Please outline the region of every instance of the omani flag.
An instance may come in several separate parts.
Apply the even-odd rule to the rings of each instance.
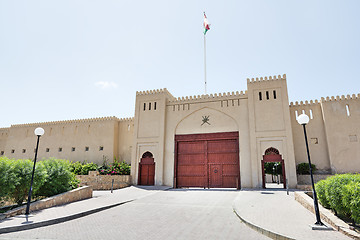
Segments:
[[[205,12],[204,13],[204,36],[206,34],[209,29],[210,31],[210,25],[207,19]]]

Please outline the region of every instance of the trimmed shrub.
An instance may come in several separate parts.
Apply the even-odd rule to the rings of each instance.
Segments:
[[[330,208],[330,205],[327,199],[326,195],[327,181],[325,180],[321,180],[315,184],[315,188],[317,195],[318,198],[322,206],[326,208]]]
[[[88,175],[89,173],[89,171],[97,171],[98,169],[98,168],[97,164],[93,163],[89,163],[82,165],[81,175],[82,174],[83,175]]]
[[[68,160],[56,159],[48,159],[40,162],[42,166],[43,166],[47,173],[47,177],[43,185],[38,189],[37,195],[44,196],[48,197],[68,191],[76,187],[78,182],[75,176],[70,170],[70,163]]]
[[[343,187],[351,182],[352,182],[356,181],[356,175],[350,174],[342,174],[340,175],[336,175],[327,179],[328,183],[327,182],[326,195],[327,199],[332,210],[333,209],[338,215],[338,213],[346,215],[350,215],[349,210],[349,209],[344,206],[342,201],[343,195],[342,196]]]
[[[360,221],[360,174],[342,174],[330,177],[325,180],[320,181],[316,184],[315,188],[321,204],[325,207],[334,210],[337,215],[341,216],[345,216],[349,218],[353,219],[353,221],[359,223]]]
[[[297,170],[296,168],[297,174],[301,175],[305,175],[310,174],[310,170],[309,165],[308,163],[301,163],[297,165]],[[317,169],[315,164],[311,164],[313,174]]]
[[[81,175],[82,171],[82,167],[83,165],[79,162],[71,162],[70,165],[70,171],[76,175]]]
[[[343,193],[344,197],[343,199],[343,203],[346,209],[351,212],[351,217],[355,222],[360,223],[360,182],[352,182],[345,186],[344,185]]]

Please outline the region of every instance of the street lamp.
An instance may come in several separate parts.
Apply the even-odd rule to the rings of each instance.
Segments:
[[[43,128],[39,127],[37,128],[36,128],[34,132],[37,137],[37,142],[36,146],[34,162],[32,175],[30,187],[28,197],[27,205],[25,214],[28,215],[29,215],[30,204],[32,191],[32,188],[34,176],[36,162],[37,158],[38,148],[40,138],[45,132]]]
[[[314,205],[316,216],[316,221],[315,225],[319,226],[323,226],[324,224],[321,222],[319,210],[317,197],[314,185],[314,181],[313,176],[311,163],[309,151],[307,136],[306,129],[306,123],[307,125],[309,121],[309,117],[305,114],[304,113],[300,115],[299,115],[297,119],[298,123],[303,126],[303,128],[305,139],[306,146],[308,159],[309,166],[311,179],[313,195]]]

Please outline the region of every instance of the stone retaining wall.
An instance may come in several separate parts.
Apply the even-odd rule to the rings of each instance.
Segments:
[[[30,212],[36,211],[48,208],[55,206],[63,205],[69,203],[85,199],[91,198],[92,196],[93,191],[92,191],[91,187],[85,186],[60,194],[41,200],[34,202],[30,204]],[[9,211],[4,213],[0,215],[0,220],[3,219],[17,215],[21,214],[25,214],[26,209],[26,205],[25,205]]]
[[[297,179],[298,185],[311,185],[311,179],[310,175],[297,175]],[[327,178],[328,177],[332,176],[334,175],[324,174],[313,174],[314,179],[314,183],[318,182],[319,181]]]
[[[113,190],[114,189],[118,189],[127,187],[131,185],[131,176],[129,175],[99,175],[97,171],[91,171],[90,170],[89,175],[77,175],[78,180],[80,180],[80,186],[89,186],[94,190],[110,190],[112,185],[112,180],[114,180]]]

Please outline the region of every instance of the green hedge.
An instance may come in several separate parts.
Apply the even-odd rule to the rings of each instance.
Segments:
[[[350,218],[356,222],[360,223],[360,174],[342,174],[340,175],[336,175],[320,181],[316,183],[315,188],[320,202],[324,207],[332,209],[337,215],[341,215]]]
[[[70,165],[70,171],[74,173],[76,175],[88,175],[89,171],[97,171],[98,169],[98,165],[94,163],[87,163],[84,161],[83,163],[77,162],[71,162]]]
[[[69,161],[58,159],[47,159],[36,163],[33,186],[33,196],[49,196],[58,194],[72,189],[77,187],[78,183],[73,173],[71,173],[69,169],[70,165]],[[33,161],[26,159],[9,159],[5,157],[0,157],[0,201],[10,199],[20,206],[27,197],[29,191],[33,167]]]
[[[124,161],[120,162],[119,163],[115,157],[113,161],[110,165],[105,161],[100,167],[96,164],[94,163],[90,163],[82,162],[84,163],[76,162],[71,162],[70,167],[70,171],[74,173],[76,175],[88,175],[89,171],[98,171],[100,175],[130,175],[130,165]]]

